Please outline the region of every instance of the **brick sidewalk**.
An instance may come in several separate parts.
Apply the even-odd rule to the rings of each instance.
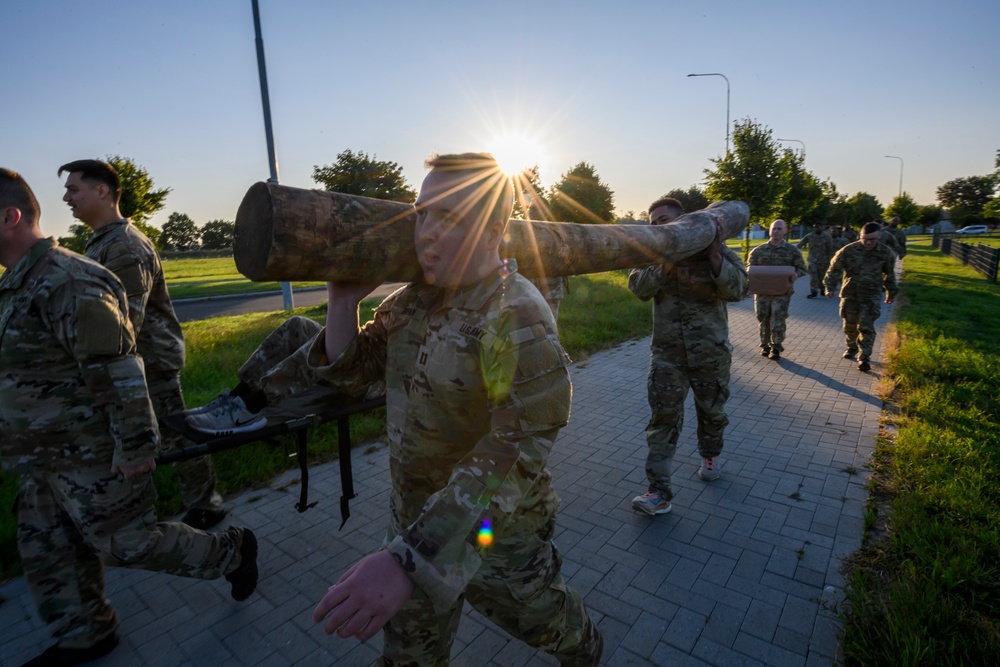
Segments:
[[[574,397],[570,424],[562,431],[550,462],[561,499],[556,542],[565,557],[564,572],[583,597],[605,636],[604,665],[828,665],[836,658],[838,623],[833,608],[843,593],[840,561],[861,545],[867,471],[882,405],[875,392],[881,370],[879,336],[872,373],[866,375],[840,356],[844,348],[837,300],[805,299],[809,283],[803,278],[793,299],[784,358],[778,363],[759,356],[757,326],[750,299],[729,306],[734,355],[728,427],[720,480],[709,484],[698,480],[693,403],[688,401],[685,426],[675,460],[673,512],[653,518],[631,511],[630,499],[645,490],[646,377],[649,339],[627,343],[572,366]],[[108,569],[107,594],[121,614],[121,645],[94,666],[370,665],[379,653],[380,636],[366,644],[326,637],[310,620],[311,610],[330,584],[355,560],[378,547],[386,524],[388,457],[382,444],[354,450],[356,497],[348,524],[338,533],[339,474],[335,463],[311,469],[310,496],[320,504],[304,514],[295,513],[298,471],[281,476],[269,489],[253,491],[229,500],[233,522],[252,526],[260,541],[261,578],[257,594],[244,604],[230,600],[226,581],[203,582],[137,571]],[[453,665],[556,665],[555,661],[510,638],[467,607],[453,651]],[[17,666],[51,643],[19,578],[0,587],[0,663]],[[884,306],[878,333],[891,317],[892,306]]]

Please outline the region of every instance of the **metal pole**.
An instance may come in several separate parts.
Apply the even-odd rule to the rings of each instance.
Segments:
[[[889,155],[883,156],[887,158],[892,158],[896,159],[900,161],[900,168],[899,191],[899,195],[901,198],[903,191],[903,173],[904,165],[903,160],[901,157]]]
[[[728,157],[729,151],[730,123],[730,83],[728,79],[724,74],[718,73],[702,73],[700,74],[689,74],[688,77],[709,76],[719,76],[725,79],[727,87],[727,109],[726,132],[726,154]]]
[[[278,174],[278,168],[274,145],[265,62],[264,50],[258,4],[258,0],[252,0],[252,5],[255,33],[255,39],[266,139],[270,172],[269,183],[279,183]],[[289,311],[294,308],[294,302],[291,282],[281,282],[284,310]]]

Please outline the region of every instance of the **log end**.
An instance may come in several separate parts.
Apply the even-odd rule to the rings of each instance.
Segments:
[[[241,202],[235,219],[234,256],[237,270],[252,281],[265,280],[274,227],[275,213],[273,197],[269,185],[264,182],[258,182],[251,186]]]

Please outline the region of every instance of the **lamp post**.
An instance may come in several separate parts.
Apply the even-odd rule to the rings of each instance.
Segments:
[[[724,74],[718,73],[695,73],[686,75],[689,77],[710,76],[719,76],[725,79],[727,87],[727,108],[726,131],[726,155],[730,154],[729,153],[730,119],[730,84],[728,79]]]
[[[795,142],[801,144],[802,148],[802,157],[804,161],[806,151],[804,142],[800,140],[794,139],[780,139],[780,138],[776,141],[783,142]]]
[[[270,173],[269,183],[278,184],[278,165],[275,151],[269,101],[266,72],[266,68],[258,2],[257,0],[252,0],[252,9],[254,22],[256,50],[263,112]],[[289,311],[294,308],[294,300],[292,287],[290,282],[281,282],[284,310]]]
[[[901,157],[889,155],[886,155],[885,158],[891,158],[896,159],[900,161],[900,169],[899,192],[899,196],[901,197],[903,190],[902,191],[903,177],[903,166],[904,168],[903,160]]]

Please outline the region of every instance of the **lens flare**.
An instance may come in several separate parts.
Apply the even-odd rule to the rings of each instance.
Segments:
[[[493,544],[493,535],[489,518],[484,518],[477,536],[477,542],[481,548],[487,548]]]

